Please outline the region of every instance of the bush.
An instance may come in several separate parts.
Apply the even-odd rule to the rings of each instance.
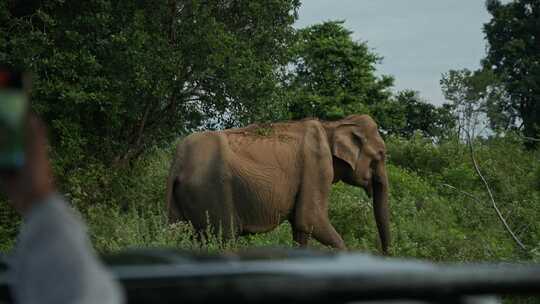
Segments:
[[[513,261],[529,259],[540,259],[540,208],[539,167],[540,153],[524,151],[516,141],[496,139],[475,142],[475,156],[482,171],[491,186],[498,205],[509,224],[529,249],[526,253],[518,249],[496,216],[483,185],[470,162],[467,147],[454,141],[435,145],[421,136],[409,140],[394,138],[388,140],[391,220],[393,243],[390,251],[396,256],[423,258],[436,261]],[[169,247],[190,250],[224,251],[250,247],[289,247],[293,245],[290,225],[286,222],[270,233],[247,236],[225,241],[218,237],[207,236],[202,240],[198,240],[190,226],[184,224],[168,225],[165,214],[165,188],[172,152],[171,146],[163,149],[153,149],[127,169],[111,168],[95,163],[73,170],[73,174],[62,177],[63,190],[88,224],[91,239],[99,252],[114,252],[132,247]],[[351,250],[378,253],[379,239],[374,219],[372,203],[362,189],[339,183],[334,185],[330,197],[329,218]],[[14,212],[6,208],[0,210],[2,221],[0,225],[1,248],[4,252],[12,246],[15,233]],[[311,241],[311,247],[324,248],[315,241]]]
[[[357,188],[341,183],[337,183],[332,189],[330,196],[329,216],[333,225],[343,238],[348,248],[373,252],[377,251],[377,231],[373,215],[373,210],[371,201],[362,189]]]
[[[428,140],[418,137],[408,140],[392,139],[387,142],[390,155],[390,162],[402,168],[406,168],[415,172],[430,185],[443,201],[452,206],[452,212],[462,233],[465,232],[468,238],[472,236],[475,241],[482,244],[467,245],[470,252],[467,259],[505,260],[530,258],[538,244],[538,221],[540,209],[537,205],[540,188],[533,186],[537,180],[535,173],[540,163],[539,152],[530,152],[522,149],[522,144],[511,136],[507,138],[494,138],[486,140],[476,140],[474,144],[474,154],[480,170],[490,186],[497,204],[510,226],[528,247],[530,252],[525,253],[518,249],[502,226],[494,211],[484,185],[472,165],[468,145],[454,141],[450,141],[434,145]],[[409,184],[398,181],[399,187],[411,188]],[[441,209],[438,216],[447,216],[446,210],[443,214]]]
[[[409,140],[396,137],[390,137],[387,141],[387,151],[389,162],[395,165],[424,174],[439,173],[449,165],[449,160],[446,155],[442,154],[438,146],[434,144],[431,140],[423,137],[417,133]]]
[[[391,190],[390,194],[391,216],[391,226],[393,238],[392,254],[398,256],[422,258],[439,261],[463,261],[484,260],[489,259],[492,249],[482,241],[486,236],[481,232],[476,232],[483,223],[469,219],[466,212],[471,202],[454,199],[455,194],[446,195],[416,173],[390,164],[388,168]],[[330,215],[331,221],[344,238],[347,244],[351,249],[370,252],[377,252],[378,235],[374,219],[371,200],[359,189],[341,184],[337,184],[333,189],[331,196]],[[498,256],[509,254],[504,252],[508,247],[502,247],[496,250]]]

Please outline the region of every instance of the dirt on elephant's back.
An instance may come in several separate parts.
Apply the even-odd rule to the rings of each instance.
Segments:
[[[237,146],[237,144],[244,144],[247,142],[251,142],[263,140],[285,142],[289,143],[295,140],[296,135],[290,123],[277,123],[275,124],[255,124],[249,125],[243,128],[231,129],[225,130],[223,131],[226,135],[229,141],[232,146]]]

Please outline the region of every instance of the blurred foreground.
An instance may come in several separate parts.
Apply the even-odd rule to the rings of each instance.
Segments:
[[[392,258],[381,258],[369,255],[349,253],[332,254],[327,252],[286,249],[261,249],[219,255],[195,254],[170,250],[128,250],[103,257],[125,289],[129,303],[205,303],[221,301],[239,303],[346,303],[350,302],[389,303],[500,303],[499,295],[533,296],[540,300],[540,266],[525,264],[443,264],[437,265],[422,261]],[[10,302],[5,277],[0,274],[0,301]]]

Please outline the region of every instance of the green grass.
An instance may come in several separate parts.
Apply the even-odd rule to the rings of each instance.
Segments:
[[[391,251],[394,256],[453,262],[538,260],[540,247],[540,222],[540,188],[539,153],[522,151],[518,142],[493,141],[488,143],[477,143],[477,157],[483,172],[491,185],[500,208],[511,226],[527,246],[526,253],[519,249],[508,235],[494,213],[482,184],[473,169],[465,146],[449,143],[435,146],[420,137],[409,141],[394,139],[388,140],[391,217],[391,224],[393,240]],[[137,163],[129,172],[107,175],[104,168],[94,167],[95,172],[86,171],[84,175],[72,177],[72,184],[78,185],[91,180],[85,191],[79,191],[83,186],[74,187],[78,192],[72,192],[71,196],[89,225],[91,237],[98,251],[112,252],[132,247],[170,247],[190,250],[204,248],[213,252],[251,247],[293,246],[290,226],[286,222],[270,233],[247,236],[225,242],[211,236],[201,245],[188,225],[180,224],[171,226],[166,223],[164,196],[171,151],[156,150]],[[329,214],[332,222],[351,250],[378,253],[378,240],[371,201],[361,189],[338,183],[332,189]],[[96,197],[96,193],[104,184],[112,188]],[[312,247],[323,248],[315,241],[311,241]],[[98,203],[89,203],[94,198]],[[478,201],[471,199],[472,194]],[[514,157],[508,158],[510,152]]]
[[[522,150],[520,141],[510,138],[478,142],[474,145],[476,156],[483,173],[491,186],[500,209],[511,227],[527,247],[526,251],[519,249],[500,223],[493,210],[483,185],[473,169],[466,146],[452,142],[435,145],[424,139],[418,137],[410,140],[396,139],[387,140],[389,164],[390,196],[392,241],[391,254],[395,256],[448,262],[503,261],[540,261],[540,152]],[[131,169],[111,171],[108,167],[98,164],[87,165],[84,169],[74,170],[67,176],[60,176],[62,190],[87,222],[90,237],[96,249],[102,253],[112,253],[131,248],[170,248],[193,251],[221,252],[256,247],[293,247],[291,228],[286,222],[269,233],[248,236],[226,241],[211,235],[199,241],[189,225],[184,223],[168,225],[165,214],[165,185],[172,153],[170,149],[155,149],[143,157]],[[330,220],[352,251],[378,253],[378,240],[371,201],[361,189],[339,183],[334,185],[330,197]],[[0,251],[5,252],[12,248],[20,219],[5,203],[0,206]],[[535,299],[519,298],[506,298],[507,303],[534,303]],[[310,246],[321,249],[325,247],[312,240]]]
[[[492,188],[500,208],[511,226],[526,245],[527,252],[520,250],[510,238],[495,215],[482,184],[473,169],[465,146],[450,142],[435,146],[421,137],[410,140],[388,139],[391,219],[393,241],[391,251],[394,256],[420,258],[435,261],[502,261],[539,260],[540,246],[540,153],[522,150],[519,142],[506,139],[476,143],[476,153],[480,166]],[[90,165],[60,179],[64,186],[62,190],[87,222],[91,239],[99,252],[114,252],[128,248],[153,247],[166,247],[190,250],[206,249],[213,252],[251,247],[293,246],[290,226],[286,222],[270,233],[241,237],[237,240],[225,241],[209,236],[201,245],[188,224],[168,225],[165,216],[165,187],[171,153],[170,149],[154,149],[128,170],[111,171],[108,167],[97,164]],[[351,250],[378,253],[378,242],[371,201],[362,190],[339,183],[332,188],[329,213],[332,222]],[[18,218],[4,206],[0,210],[0,250],[5,251],[12,247]],[[312,240],[312,246],[323,248]],[[478,201],[471,199],[471,195],[477,197]]]

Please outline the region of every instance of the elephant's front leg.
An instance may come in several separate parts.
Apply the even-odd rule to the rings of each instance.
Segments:
[[[337,232],[331,223],[328,217],[328,198],[331,186],[331,175],[327,178],[320,175],[314,175],[305,179],[297,199],[293,218],[291,222],[293,230],[293,238],[296,243],[303,247],[307,245],[309,237],[313,237],[318,241],[324,245],[339,249],[347,249],[342,238]]]
[[[308,243],[308,241],[309,235],[295,227],[296,226],[293,221],[293,223],[291,223],[293,231],[293,238],[294,242],[301,247],[306,247]]]
[[[294,240],[299,246],[303,247],[307,246],[309,237],[312,236],[323,245],[329,246],[338,249],[343,250],[347,249],[341,236],[337,232],[326,216],[322,215],[312,218],[300,218],[296,219],[297,223],[293,227],[293,236]]]
[[[294,239],[301,245],[307,245],[307,236],[312,236],[321,243],[325,245],[340,249],[345,249],[344,241],[331,224],[328,218],[328,199],[334,175],[332,156],[327,135],[324,129],[320,124],[314,122],[306,126],[306,132],[302,148],[302,159],[300,169],[300,181],[295,203],[293,223]]]
[[[347,249],[345,244],[342,238],[338,232],[335,229],[326,216],[325,215],[325,219],[321,219],[321,223],[320,229],[314,231],[314,237],[320,242],[325,245],[330,246],[337,249],[343,250]]]

